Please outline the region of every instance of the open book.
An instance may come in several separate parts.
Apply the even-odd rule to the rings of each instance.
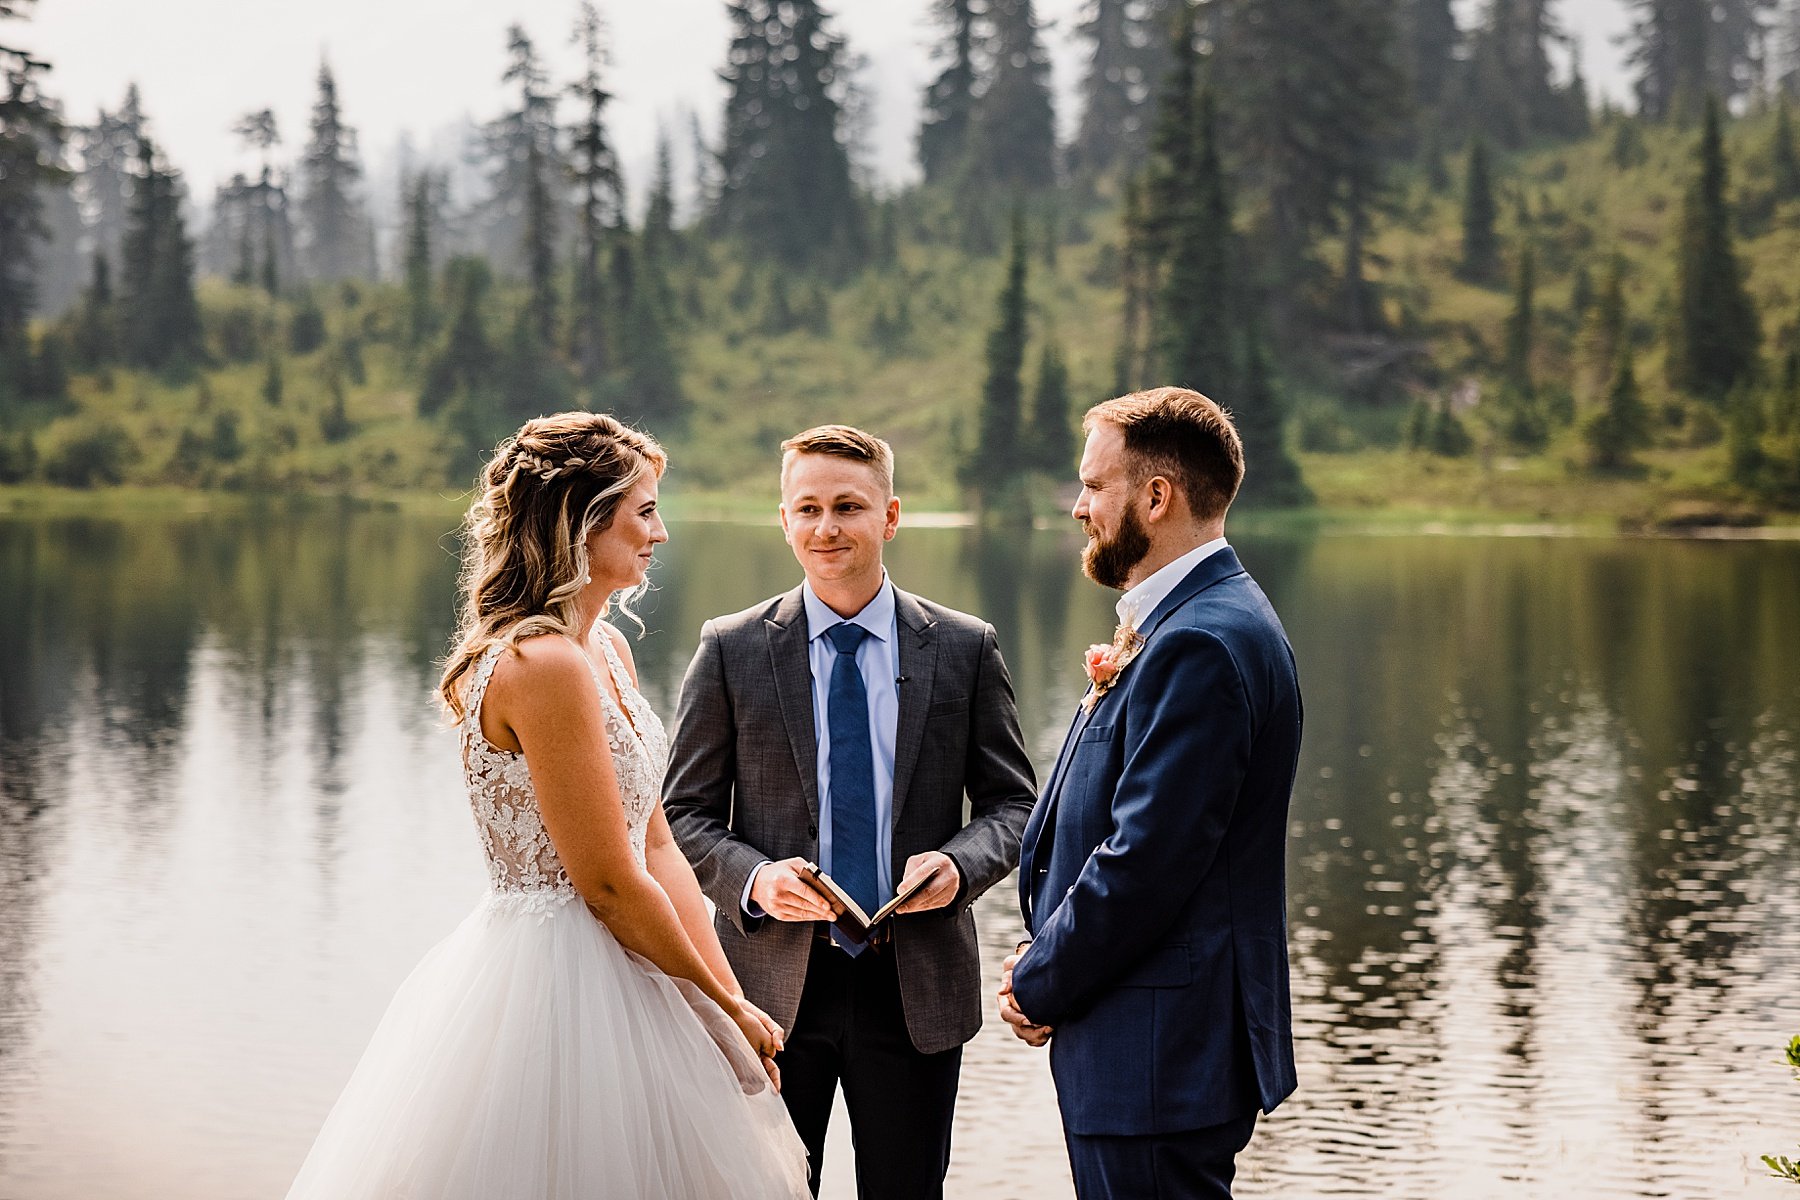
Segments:
[[[869,941],[871,932],[907,900],[916,894],[935,877],[935,871],[920,877],[904,888],[872,914],[868,914],[839,884],[814,863],[808,862],[801,866],[800,873],[818,890],[838,905],[842,911],[832,924],[849,939],[859,942]]]

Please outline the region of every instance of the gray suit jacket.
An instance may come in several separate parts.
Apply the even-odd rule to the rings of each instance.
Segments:
[[[801,589],[707,622],[681,689],[664,801],[672,831],[718,910],[716,923],[724,950],[749,999],[790,1029],[798,1011],[815,925],[749,917],[740,904],[749,873],[763,860],[819,856],[819,802],[807,623]],[[1011,683],[991,625],[896,589],[900,686],[892,821],[893,879],[898,880],[910,855],[939,849],[957,863],[962,891],[948,908],[894,918],[893,941],[907,1027],[915,1047],[924,1054],[947,1050],[972,1038],[981,1025],[983,988],[971,902],[1014,869],[1022,831],[1035,799],[1035,783],[1019,727]]]

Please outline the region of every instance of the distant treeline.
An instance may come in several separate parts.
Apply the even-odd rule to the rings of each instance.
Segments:
[[[1030,0],[932,0],[941,33],[916,142],[924,182],[898,195],[876,195],[851,153],[859,107],[854,55],[818,0],[730,0],[723,117],[710,141],[695,128],[695,217],[677,226],[673,148],[665,133],[637,220],[609,134],[604,24],[591,0],[574,11],[583,67],[577,79],[551,79],[523,26],[509,29],[502,75],[513,100],[480,129],[480,193],[454,199],[444,165],[409,166],[394,262],[380,262],[356,138],[326,64],[299,157],[289,157],[270,109],[249,110],[234,127],[262,163],[216,189],[202,229],[188,228],[192,200],[132,86],[118,108],[77,124],[44,89],[49,63],[0,45],[0,438],[0,476],[33,473],[28,434],[66,407],[69,375],[131,368],[179,378],[221,364],[195,289],[206,275],[271,297],[261,316],[246,308],[229,359],[265,362],[265,390],[280,392],[283,357],[325,342],[318,289],[386,277],[404,288],[405,310],[379,336],[403,347],[418,416],[471,447],[523,414],[564,402],[605,406],[677,438],[696,407],[683,385],[681,342],[697,308],[681,286],[728,258],[783,327],[815,323],[833,291],[870,272],[897,271],[908,243],[1011,256],[988,347],[986,385],[971,380],[962,477],[988,499],[1068,455],[1072,400],[1060,350],[1048,337],[1030,354],[1027,244],[1050,257],[1103,221],[1120,230],[1098,269],[1117,300],[1112,388],[1182,381],[1227,399],[1245,429],[1266,501],[1303,502],[1308,492],[1287,452],[1295,416],[1279,399],[1297,384],[1412,415],[1391,427],[1422,450],[1455,456],[1471,446],[1470,418],[1523,453],[1577,429],[1592,469],[1619,470],[1687,415],[1641,398],[1619,252],[1589,254],[1568,304],[1588,351],[1608,360],[1592,402],[1543,378],[1540,234],[1503,210],[1524,192],[1507,174],[1521,155],[1607,136],[1620,170],[1632,168],[1650,128],[1687,129],[1694,145],[1657,337],[1667,388],[1731,434],[1733,478],[1749,489],[1800,496],[1787,464],[1797,333],[1756,310],[1738,255],[1741,224],[1792,219],[1800,171],[1784,97],[1800,90],[1800,0],[1631,0],[1637,116],[1595,109],[1552,0],[1485,0],[1466,28],[1450,0],[1092,0],[1077,31],[1088,52],[1073,140],[1060,144],[1043,30]],[[1489,384],[1475,410],[1439,385],[1453,322],[1413,301],[1414,286],[1378,248],[1387,234],[1423,219],[1412,192],[1419,184],[1460,204],[1457,273],[1467,285],[1512,293],[1501,349],[1465,364]],[[1722,130],[1732,116],[1779,108],[1762,179],[1733,191]],[[334,340],[328,385],[339,398],[321,433],[350,429],[341,394],[359,336]],[[0,17],[26,17],[33,0],[0,0]],[[1038,386],[1028,403],[1022,374],[1035,360]]]

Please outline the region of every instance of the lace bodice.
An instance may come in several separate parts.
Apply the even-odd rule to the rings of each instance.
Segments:
[[[544,826],[523,755],[495,747],[481,731],[481,704],[499,656],[506,648],[495,645],[479,658],[469,688],[461,739],[465,777],[494,892],[518,897],[532,908],[544,908],[574,897],[575,891]],[[602,638],[609,669],[624,704],[621,711],[594,672],[634,856],[644,864],[647,826],[660,797],[668,753],[667,736],[660,721],[635,688],[609,637]]]

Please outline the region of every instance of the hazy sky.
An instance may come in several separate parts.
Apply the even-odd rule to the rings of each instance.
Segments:
[[[420,146],[444,145],[444,131],[464,118],[487,120],[508,101],[501,83],[508,23],[522,20],[558,80],[573,77],[578,63],[570,40],[576,0],[109,0],[39,0],[29,22],[8,22],[4,35],[54,63],[48,86],[75,121],[91,120],[97,105],[116,106],[128,81],[138,82],[156,135],[202,201],[218,183],[252,163],[228,130],[238,114],[273,106],[290,156],[303,142],[321,53],[332,63],[346,119],[360,132],[366,159],[378,169],[391,168],[398,140],[408,131]],[[611,34],[612,130],[626,167],[634,205],[641,203],[658,122],[673,128],[683,162],[688,151],[684,111],[696,109],[711,130],[724,95],[718,80],[728,29],[722,0],[600,0]],[[882,181],[898,182],[914,175],[913,144],[920,92],[932,74],[930,0],[837,0],[829,6],[853,53],[864,55],[875,120],[869,139],[872,165]],[[1585,69],[1593,86],[1617,99],[1628,93],[1614,38],[1628,23],[1619,0],[1559,0],[1558,17],[1582,39]],[[1077,113],[1070,95],[1079,78],[1083,53],[1072,32],[1086,0],[1037,0],[1055,62],[1060,118],[1067,126]]]

